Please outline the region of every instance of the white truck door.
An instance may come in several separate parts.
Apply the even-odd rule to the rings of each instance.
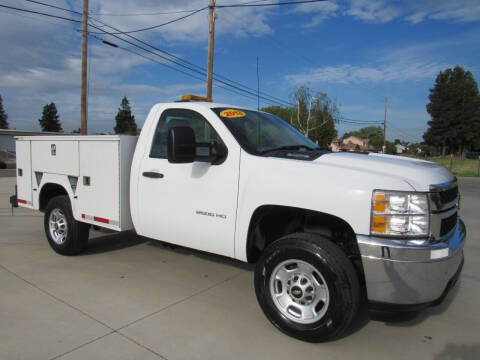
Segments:
[[[239,171],[240,149],[229,149],[226,160],[218,165],[197,161],[193,163],[181,164],[169,163],[167,159],[167,135],[170,128],[176,126],[190,126],[194,129],[196,142],[223,141],[204,116],[195,111],[187,109],[167,109],[161,115],[145,153],[141,164],[138,185],[138,212],[142,235],[163,241],[227,256],[233,257]]]

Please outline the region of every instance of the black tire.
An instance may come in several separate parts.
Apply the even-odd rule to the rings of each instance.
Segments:
[[[73,216],[70,201],[68,196],[63,195],[61,196],[57,196],[51,199],[46,206],[44,220],[44,225],[46,236],[50,245],[53,249],[56,252],[63,255],[75,255],[81,253],[85,248],[88,242],[89,231],[90,225],[85,223],[76,221]],[[50,231],[50,215],[55,211],[60,211],[64,216],[66,220],[66,225],[67,229],[65,238],[63,242],[59,243],[54,240]]]
[[[340,248],[324,236],[304,233],[296,233],[284,237],[270,244],[263,252],[256,266],[255,273],[255,289],[258,301],[263,311],[270,321],[279,329],[290,336],[309,342],[321,342],[336,339],[348,328],[355,316],[360,302],[360,287],[358,277],[352,264]],[[328,289],[328,305],[321,304],[326,307],[317,313],[325,312],[319,319],[313,318],[311,323],[301,323],[285,316],[275,304],[270,286],[270,279],[275,268],[286,261],[293,259],[300,260],[314,268],[319,273],[313,274],[312,278],[320,274]],[[294,288],[287,294],[292,298]]]

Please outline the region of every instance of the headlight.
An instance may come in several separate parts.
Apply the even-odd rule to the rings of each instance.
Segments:
[[[373,191],[371,222],[371,234],[376,235],[401,236],[428,236],[429,232],[429,206],[428,199],[426,194],[402,192],[378,191]]]

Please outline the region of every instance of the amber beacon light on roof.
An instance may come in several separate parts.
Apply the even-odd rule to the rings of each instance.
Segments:
[[[183,102],[192,101],[197,101],[212,102],[212,98],[199,96],[190,94],[191,95],[184,95],[181,97],[181,101]]]

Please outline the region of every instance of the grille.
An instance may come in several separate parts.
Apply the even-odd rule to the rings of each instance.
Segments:
[[[440,192],[440,200],[442,204],[442,205],[447,204],[453,201],[457,198],[458,192],[458,185],[447,190]]]
[[[457,213],[454,213],[454,214],[444,219],[442,219],[441,224],[440,236],[444,236],[454,228],[457,222]]]

